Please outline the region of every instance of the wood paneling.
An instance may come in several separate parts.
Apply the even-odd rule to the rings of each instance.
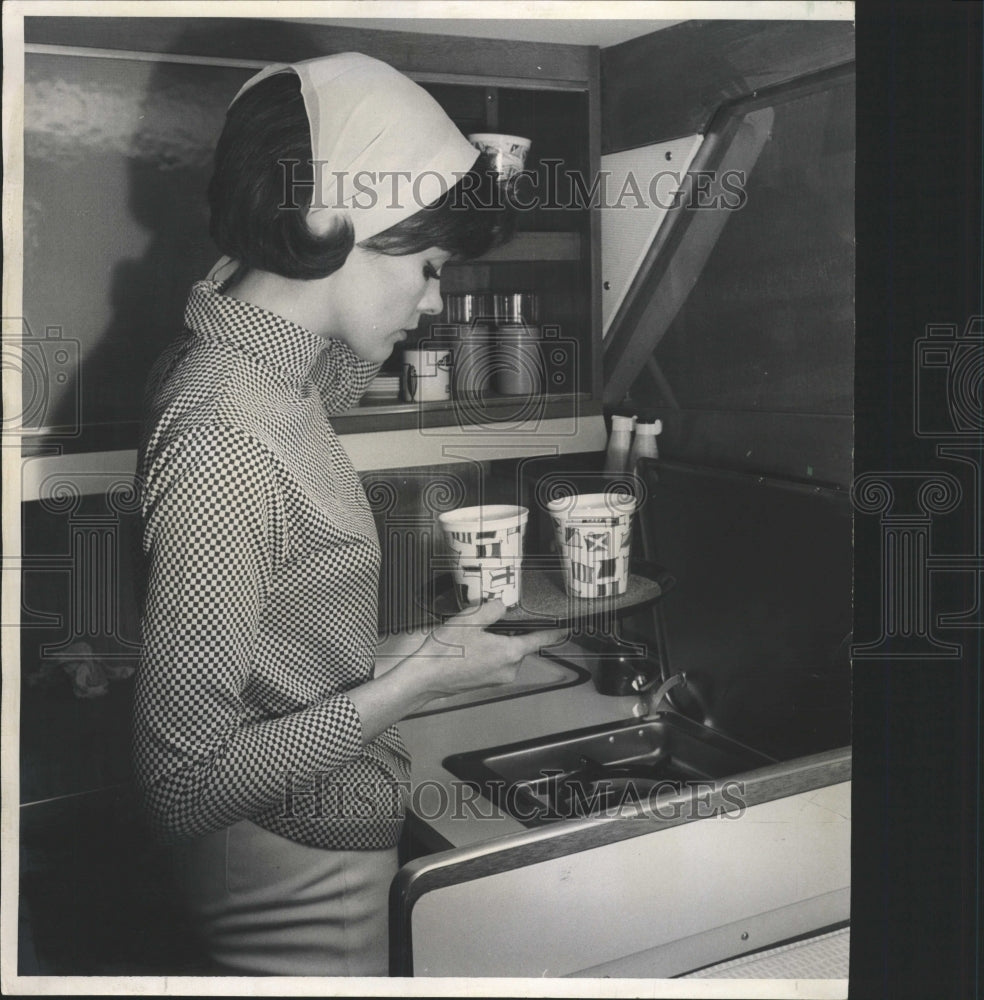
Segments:
[[[605,49],[601,53],[602,153],[607,153],[703,132],[721,104],[854,58],[854,24],[846,21],[688,21]]]
[[[191,17],[26,17],[24,30],[26,43],[61,45],[267,61],[292,61],[345,51],[365,51],[412,75],[433,79],[482,76],[500,81],[519,77],[543,86],[553,82],[587,87],[593,51],[592,47],[449,36],[338,27],[283,20]]]
[[[532,169],[540,156],[563,162],[563,170],[582,175],[591,170],[595,151],[597,94],[598,51],[586,47],[479,41],[383,31],[353,31],[275,21],[229,19],[28,17],[25,37],[35,47],[26,57],[24,316],[36,342],[54,330],[79,356],[65,376],[45,387],[45,398],[30,407],[30,425],[57,432],[57,444],[74,453],[136,447],[144,385],[150,365],[178,329],[190,284],[207,273],[218,255],[207,235],[206,183],[227,103],[254,70],[220,60],[294,60],[323,53],[361,48],[421,78],[465,132],[488,126],[490,96],[501,128],[533,138]],[[469,268],[450,268],[446,290],[514,290],[542,284],[544,319],[576,341],[583,375],[555,388],[560,393],[587,391],[600,396],[596,359],[600,332],[593,318],[592,212],[578,207],[556,211],[539,208],[521,213],[519,243]],[[388,430],[403,426],[403,415],[374,422],[365,408],[339,421],[339,430]],[[133,51],[177,55],[199,61],[188,64],[127,57]],[[421,420],[434,425],[443,415],[429,409]],[[46,359],[50,344],[41,343],[35,354]],[[28,403],[35,387],[25,382]]]

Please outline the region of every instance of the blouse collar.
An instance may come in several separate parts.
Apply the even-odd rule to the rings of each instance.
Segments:
[[[283,317],[254,305],[222,294],[222,283],[206,279],[193,284],[185,312],[184,325],[196,335],[229,344],[263,364],[299,381],[309,381],[315,383],[328,413],[338,413],[356,404],[380,368],[378,364],[360,359],[348,345],[336,339],[326,339]]]

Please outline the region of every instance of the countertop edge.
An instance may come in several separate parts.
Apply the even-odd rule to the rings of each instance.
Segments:
[[[563,821],[547,827],[526,830],[428,855],[408,862],[401,870],[394,884],[394,891],[401,906],[411,906],[421,893],[439,885],[447,884],[478,871],[508,870],[534,862],[562,856],[684,824],[718,816],[729,811],[729,806],[745,808],[852,780],[852,747],[846,746],[768,766],[716,782],[706,799],[695,805],[695,793],[690,790],[665,801],[664,809],[672,811],[672,815],[643,814],[607,818]],[[737,787],[741,787],[740,800],[722,793]]]

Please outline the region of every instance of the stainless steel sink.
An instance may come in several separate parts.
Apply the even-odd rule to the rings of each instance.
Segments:
[[[473,785],[503,810],[530,827],[567,818],[618,815],[627,810],[635,812],[684,793],[696,786],[703,787],[773,763],[774,759],[677,714],[667,711],[643,720],[629,720],[576,730],[523,742],[452,755],[442,763],[455,776]]]

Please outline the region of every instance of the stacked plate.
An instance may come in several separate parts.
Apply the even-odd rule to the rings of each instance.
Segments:
[[[393,403],[399,399],[400,391],[400,377],[396,375],[385,375],[381,374],[376,376],[368,387],[363,398],[364,403],[376,404]]]

